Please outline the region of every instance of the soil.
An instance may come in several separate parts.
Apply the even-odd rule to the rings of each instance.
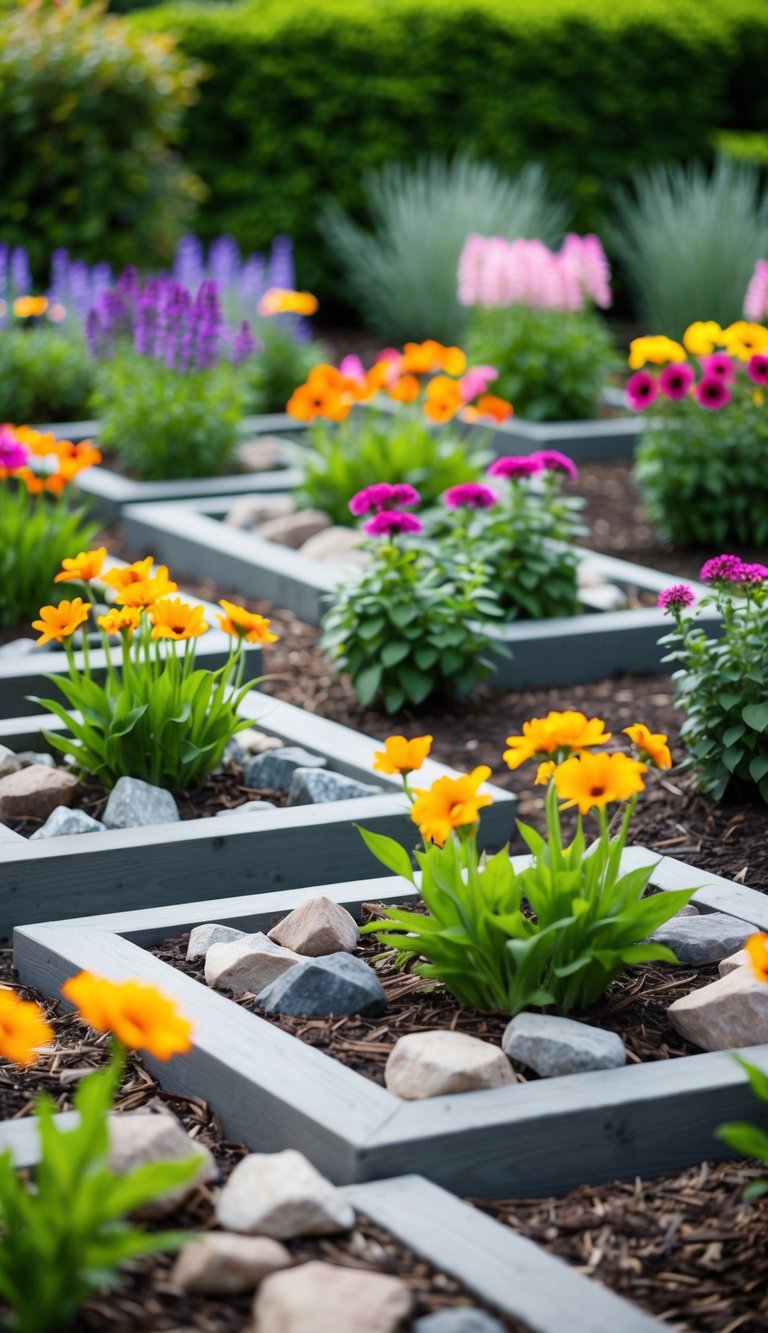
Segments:
[[[174,1258],[160,1255],[140,1260],[126,1274],[121,1289],[102,1292],[90,1299],[72,1326],[76,1333],[159,1333],[163,1330],[187,1333],[241,1333],[248,1321],[252,1299],[250,1295],[220,1298],[184,1294],[169,1281]],[[445,1308],[478,1303],[457,1281],[414,1255],[388,1232],[359,1214],[354,1231],[342,1237],[306,1238],[287,1243],[297,1262],[316,1260],[395,1275],[407,1281],[414,1296],[414,1319]],[[70,1109],[73,1086],[83,1075],[105,1063],[107,1043],[56,1004],[25,988],[19,988],[23,996],[42,1002],[55,1031],[55,1049],[42,1055],[37,1065],[23,1071],[0,1063],[0,1120],[31,1114],[35,1095],[44,1091],[54,1098],[57,1110]],[[173,1111],[195,1140],[212,1151],[223,1183],[248,1150],[244,1145],[226,1141],[216,1117],[202,1100],[169,1094],[161,1089],[136,1056],[132,1056],[116,1103],[119,1111]],[[215,1227],[213,1207],[218,1185],[199,1186],[184,1206],[158,1224],[163,1229],[204,1231]],[[0,984],[19,986],[12,969],[10,950],[0,951]],[[511,1321],[504,1323],[510,1333],[526,1333],[521,1324]]]
[[[510,1015],[499,1012],[484,1013],[462,1005],[442,984],[424,980],[410,970],[397,970],[392,951],[386,951],[374,936],[363,936],[356,953],[375,968],[388,999],[385,1015],[369,1019],[358,1015],[312,1018],[260,1013],[252,995],[239,997],[237,1002],[380,1085],[384,1085],[384,1066],[397,1038],[413,1032],[440,1029],[457,1030],[500,1046]],[[599,1004],[581,1016],[592,1024],[619,1033],[626,1044],[630,1064],[676,1058],[699,1053],[698,1049],[678,1034],[667,1020],[667,1009],[672,1001],[718,978],[716,964],[674,966],[652,962],[641,967],[623,969]],[[203,960],[186,960],[188,934],[168,940],[151,951],[159,958],[205,984]],[[517,1082],[536,1080],[537,1074],[514,1061]],[[363,920],[375,919],[384,914],[381,907],[367,904]]]

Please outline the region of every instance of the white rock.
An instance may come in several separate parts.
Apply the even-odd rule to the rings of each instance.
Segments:
[[[285,971],[304,960],[299,954],[272,942],[265,934],[259,932],[238,940],[212,944],[206,953],[205,978],[208,985],[219,990],[227,990],[236,995],[248,993],[258,994]]]
[[[737,952],[721,960],[718,966],[718,972],[721,977],[728,975],[739,968],[750,965],[750,956],[746,949],[742,949]]]
[[[22,764],[17,755],[10,749],[4,745],[0,745],[0,778],[21,770]]]
[[[275,436],[262,436],[251,440],[244,441],[237,447],[237,454],[238,460],[243,468],[248,471],[270,471],[282,466],[286,460],[285,445],[283,440]]]
[[[514,1083],[515,1077],[508,1060],[501,1049],[492,1044],[466,1034],[449,1030],[434,1030],[409,1034],[399,1038],[389,1055],[385,1069],[385,1082],[389,1091],[405,1099],[422,1099],[448,1094],[498,1087]]]
[[[756,978],[750,968],[740,967],[725,976],[675,1001],[668,1009],[668,1015],[674,1027],[687,1039],[704,1050],[711,1051],[768,1043],[768,984]]]
[[[334,1234],[352,1229],[355,1218],[354,1210],[335,1187],[319,1173],[301,1153],[290,1149],[273,1154],[251,1154],[236,1165],[217,1200],[216,1209],[217,1220],[223,1228],[242,1233],[265,1235],[282,1240],[301,1236]]]
[[[353,953],[359,940],[359,929],[355,920],[347,910],[326,896],[318,896],[308,900],[292,911],[269,931],[269,939],[304,956],[318,957],[342,951]]]
[[[506,1027],[501,1046],[508,1057],[519,1061],[543,1077],[550,1077],[592,1070],[619,1067],[625,1064],[626,1052],[622,1038],[615,1033],[562,1017],[525,1011],[515,1016]]]
[[[254,1333],[395,1333],[402,1328],[412,1309],[412,1295],[406,1282],[393,1276],[314,1261],[282,1273],[277,1273],[264,1280],[253,1302]]]
[[[62,769],[33,764],[0,778],[0,821],[21,818],[35,818],[45,821],[57,806],[71,805],[78,784],[76,778]]]
[[[327,516],[319,511],[309,509],[268,520],[258,525],[255,533],[263,539],[295,549],[299,548],[311,537],[329,527],[330,521]]]
[[[248,938],[246,932],[224,925],[213,923],[204,923],[191,929],[186,958],[190,960],[205,956],[212,945],[222,943],[230,943]]]
[[[227,525],[247,530],[255,528],[259,524],[270,520],[284,517],[295,512],[295,504],[289,495],[276,495],[246,496],[237,500],[223,520]]]
[[[64,836],[72,836],[87,833],[103,832],[105,827],[101,821],[93,818],[81,809],[70,809],[65,806],[57,806],[49,816],[44,825],[30,835],[30,840],[41,840]]]
[[[200,1157],[199,1169],[189,1181],[141,1208],[138,1213],[145,1218],[160,1218],[174,1211],[194,1190],[199,1184],[216,1179],[219,1174],[209,1150],[191,1139],[181,1123],[173,1114],[133,1113],[114,1113],[109,1116],[109,1166],[118,1174],[125,1174],[142,1165],[152,1162],[183,1160],[193,1156]]]
[[[235,739],[240,749],[249,757],[258,754],[271,750],[281,749],[285,748],[285,741],[254,728],[247,728],[238,732]]]
[[[351,557],[355,559],[364,554],[359,549],[361,534],[354,528],[338,526],[330,526],[310,537],[300,548],[300,554],[308,559],[323,562],[331,562],[347,560]]]
[[[50,644],[38,645],[37,641],[31,638],[22,637],[10,641],[4,645],[0,646],[0,659],[12,658],[16,657],[27,656],[35,652],[49,650]]]
[[[587,607],[594,610],[607,611],[616,610],[625,606],[627,601],[627,593],[616,585],[606,582],[600,582],[580,586],[579,590],[581,602]]]
[[[251,800],[243,803],[236,807],[226,808],[216,812],[216,818],[247,814],[251,815],[266,814],[278,808],[274,803],[267,800]]]
[[[187,1292],[214,1295],[231,1295],[253,1291],[266,1276],[293,1263],[291,1256],[284,1244],[266,1237],[244,1236],[226,1232],[208,1232],[185,1246],[178,1256],[170,1276],[171,1283]]]

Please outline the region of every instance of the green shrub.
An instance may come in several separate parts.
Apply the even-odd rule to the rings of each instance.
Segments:
[[[457,298],[457,274],[460,254],[470,233],[535,238],[554,243],[562,234],[569,210],[549,196],[545,174],[536,166],[527,167],[513,180],[494,167],[460,155],[451,162],[438,158],[425,158],[412,167],[392,163],[367,177],[363,185],[374,232],[360,226],[336,204],[327,207],[323,228],[328,243],[342,265],[349,289],[368,325],[393,342],[432,337],[451,344],[460,341],[468,314]]]
[[[211,191],[202,226],[207,237],[231,231],[245,248],[261,250],[281,231],[295,237],[301,282],[315,291],[324,277],[326,293],[337,290],[318,247],[317,204],[327,196],[362,217],[364,173],[388,163],[412,161],[416,153],[451,154],[461,142],[479,159],[512,175],[533,160],[573,194],[580,208],[577,230],[596,229],[609,187],[650,162],[706,156],[715,128],[762,129],[768,120],[768,9],[763,0],[613,0],[388,0],[279,0],[250,0],[236,5],[167,5],[130,18],[134,31],[174,32],[185,52],[206,62],[212,73],[186,120],[182,150]]]
[[[66,0],[56,5],[29,0],[5,15],[0,33],[0,174],[4,183],[0,199],[0,235],[8,242],[27,246],[34,268],[41,274],[54,247],[65,245],[84,259],[128,263],[140,254],[146,259],[170,256],[174,243],[187,221],[191,203],[199,195],[199,184],[168,150],[179,132],[183,110],[192,100],[197,77],[195,66],[181,59],[169,38],[140,35],[118,17],[104,17],[102,4]]]
[[[262,320],[256,328],[256,334],[261,346],[260,351],[243,363],[246,382],[245,411],[251,414],[284,412],[286,403],[296,387],[304,381],[314,366],[328,358],[327,349],[318,341],[300,341],[288,330],[280,328],[276,323]]]
[[[88,415],[90,397],[94,382],[94,368],[79,333],[66,334],[54,328],[42,327],[28,330],[15,328],[0,331],[0,382],[2,386],[0,414],[4,420],[25,423],[81,420]]]
[[[62,560],[88,547],[98,529],[97,523],[87,523],[87,506],[71,507],[66,496],[30,495],[23,486],[6,481],[0,484],[0,628],[11,628],[27,623],[59,590],[54,588],[53,577]]]
[[[562,421],[594,418],[597,414],[598,400],[610,372],[618,363],[611,335],[601,317],[591,309],[567,312],[515,305],[503,308],[475,308],[471,317],[467,338],[467,354],[472,363],[493,365],[499,370],[499,378],[493,382],[493,391],[512,402],[517,415],[535,421]]]

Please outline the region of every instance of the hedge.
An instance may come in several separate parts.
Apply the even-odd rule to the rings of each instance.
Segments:
[[[301,279],[310,285],[322,280],[324,260],[317,247],[313,203],[330,194],[355,211],[361,207],[360,173],[385,161],[464,147],[512,172],[529,159],[543,161],[558,184],[574,193],[581,226],[595,225],[612,187],[636,166],[656,160],[708,154],[715,129],[761,130],[768,119],[768,5],[760,0],[455,0],[249,0],[230,6],[167,5],[132,16],[129,22],[144,31],[173,31],[184,51],[204,61],[210,70],[198,104],[188,112],[182,150],[211,191],[199,227],[208,236],[231,230],[245,247],[262,248],[281,230],[297,239]]]

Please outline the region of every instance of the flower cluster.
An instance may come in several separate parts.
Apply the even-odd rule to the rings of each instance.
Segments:
[[[502,422],[512,414],[512,405],[486,391],[498,374],[492,366],[468,367],[464,352],[459,347],[446,347],[432,339],[421,343],[407,343],[402,351],[385,349],[367,371],[357,356],[343,358],[339,366],[319,365],[312,370],[305,383],[294,390],[285,410],[299,421],[310,422],[319,417],[335,421],[345,420],[356,403],[370,402],[382,394],[392,401],[404,404],[420,404],[425,418],[436,424],[446,423],[462,413],[464,419],[475,422],[484,420]]]
[[[612,303],[610,267],[598,236],[569,234],[558,252],[551,251],[542,241],[519,238],[510,242],[502,237],[484,237],[473,233],[467,240],[459,262],[459,300],[463,305],[490,308],[521,304],[528,307],[569,311],[582,310],[589,302],[606,309]]]
[[[77,444],[22,426],[15,427],[7,423],[0,426],[0,481],[12,478],[23,485],[31,496],[41,494],[59,495],[85,469],[101,461],[101,453],[88,441]]]
[[[645,336],[631,341],[628,362],[634,372],[626,385],[627,403],[633,410],[642,411],[661,397],[674,402],[689,399],[710,410],[718,410],[732,401],[736,391],[746,389],[758,405],[762,402],[760,386],[768,385],[768,327],[740,320],[723,330],[715,321],[699,321],[689,326],[684,335],[682,344],[663,335]],[[664,367],[657,376],[642,367],[649,364]],[[690,361],[688,356],[697,358],[700,375]]]
[[[747,320],[763,323],[768,317],[768,259],[758,259],[746,292],[743,310]]]
[[[252,253],[244,259],[233,236],[223,235],[211,242],[207,255],[201,242],[193,234],[180,238],[171,271],[175,281],[191,291],[197,290],[208,279],[216,284],[228,322],[234,327],[245,319],[251,320],[255,312],[264,317],[281,316],[285,324],[296,337],[305,338],[309,336],[308,324],[301,316],[314,313],[318,302],[307,293],[296,293],[292,242],[288,236],[277,236],[268,255]],[[302,302],[290,301],[292,297],[310,297]]]
[[[768,567],[758,562],[748,562],[733,554],[724,553],[708,559],[702,566],[699,577],[703,583],[732,592],[740,587],[745,592],[755,589],[768,591]],[[696,599],[691,586],[684,584],[676,584],[659,592],[657,602],[659,607],[677,616],[684,610],[694,605]]]

